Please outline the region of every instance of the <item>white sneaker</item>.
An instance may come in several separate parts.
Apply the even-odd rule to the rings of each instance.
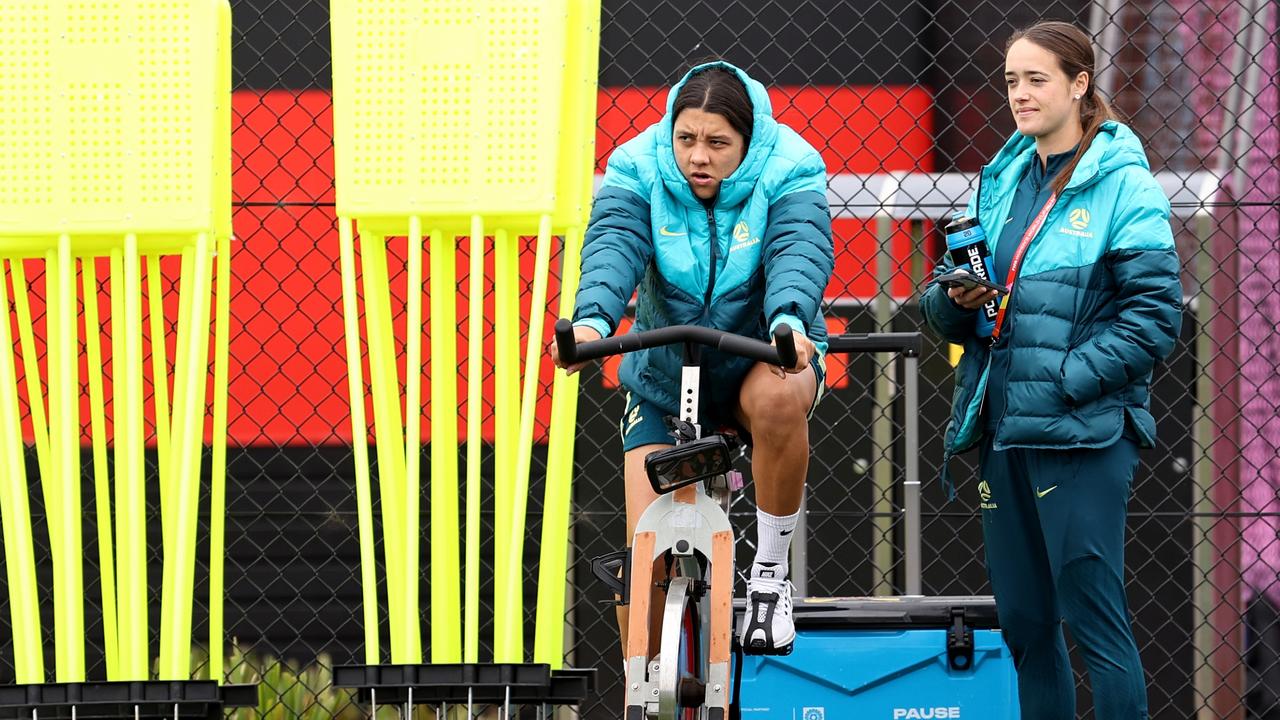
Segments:
[[[791,653],[796,633],[793,620],[792,601],[793,587],[787,579],[778,576],[780,567],[758,563],[753,565],[751,576],[747,584],[747,602],[740,639],[744,652],[751,655],[787,655]]]

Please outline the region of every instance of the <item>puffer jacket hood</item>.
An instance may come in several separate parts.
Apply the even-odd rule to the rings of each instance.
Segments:
[[[657,126],[656,141],[658,166],[663,181],[668,191],[684,205],[701,207],[702,201],[696,197],[676,162],[673,139],[675,102],[680,92],[694,75],[711,68],[722,68],[735,74],[746,88],[752,105],[753,123],[751,139],[747,153],[739,167],[727,178],[722,181],[716,201],[717,206],[730,207],[741,204],[752,193],[773,153],[778,139],[779,126],[772,113],[772,106],[766,90],[763,85],[732,64],[719,61],[695,66],[669,91],[666,104],[666,114]]]

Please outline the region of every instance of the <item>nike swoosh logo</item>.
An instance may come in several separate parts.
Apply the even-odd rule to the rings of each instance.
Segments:
[[[662,226],[659,230],[660,235],[670,237],[675,237],[684,236],[688,233],[684,231],[679,232],[675,232],[668,230],[666,226]]]
[[[1006,225],[1010,223],[1011,222],[1013,218],[1011,217],[1009,217],[1006,221]]]
[[[786,531],[780,531],[779,534],[781,536],[786,536],[792,534],[793,530],[788,530]]]
[[[1043,491],[1037,491],[1037,498],[1043,498],[1059,486],[1055,485]]]

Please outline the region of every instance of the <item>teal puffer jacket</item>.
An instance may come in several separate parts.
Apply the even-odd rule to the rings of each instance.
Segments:
[[[575,304],[574,325],[589,325],[606,337],[616,330],[633,292],[639,287],[635,331],[680,324],[695,324],[766,340],[775,326],[785,322],[814,341],[820,352],[825,351],[826,330],[820,307],[834,264],[830,214],[826,198],[826,169],[820,154],[792,130],[775,122],[766,88],[732,65],[716,63],[737,74],[747,87],[754,112],[752,136],[744,162],[722,184],[713,207],[707,207],[696,197],[676,164],[672,141],[674,101],[685,81],[707,65],[692,69],[669,93],[666,117],[614,151],[595,201],[584,241],[581,281]],[[628,390],[675,415],[681,366],[680,348],[651,348],[624,356],[619,379]],[[703,387],[703,397],[718,406],[730,403],[752,361],[708,351],[703,354],[703,366],[714,370],[712,387]]]
[[[1008,342],[1010,369],[1004,387],[989,390],[1006,393],[1006,410],[995,426],[994,449],[1033,448],[1059,449],[1105,447],[1118,440],[1128,419],[1146,448],[1155,445],[1155,422],[1149,410],[1149,388],[1154,366],[1171,352],[1179,333],[1182,296],[1177,255],[1169,222],[1170,204],[1152,175],[1138,138],[1123,124],[1107,121],[1093,141],[1025,255],[1009,305],[1001,343]],[[957,307],[939,286],[929,286],[920,305],[928,326],[942,338],[965,347],[956,375],[951,422],[945,436],[945,459],[978,445],[984,430],[980,417],[988,380],[990,346],[975,334],[974,312]],[[1018,181],[1036,156],[1034,140],[1016,133],[981,173],[978,192],[969,202],[967,214],[978,217],[993,244],[1007,219]],[[951,490],[944,459],[943,482]],[[949,262],[936,270],[948,271]]]

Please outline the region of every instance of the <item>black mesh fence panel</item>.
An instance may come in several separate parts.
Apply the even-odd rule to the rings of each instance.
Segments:
[[[1154,718],[1279,718],[1280,482],[1279,422],[1280,235],[1276,7],[1274,0],[1051,0],[1007,2],[943,0],[605,0],[602,14],[596,172],[602,173],[610,151],[662,116],[668,87],[696,60],[722,56],[768,86],[775,115],[822,152],[827,165],[837,261],[824,306],[832,332],[925,330],[916,301],[944,246],[940,223],[969,199],[976,173],[1014,131],[1002,82],[1004,42],[1013,29],[1043,18],[1071,20],[1094,37],[1101,68],[1095,81],[1143,141],[1151,166],[1171,199],[1186,302],[1181,341],[1154,373],[1151,408],[1159,427],[1159,447],[1143,452],[1130,500],[1125,579]],[[238,0],[234,1],[234,192],[236,241],[233,264],[226,619],[232,678],[261,678],[269,689],[261,709],[271,717],[353,717],[351,697],[330,687],[332,665],[363,661],[359,556],[334,203],[328,5],[320,0]],[[903,594],[903,366],[891,356],[832,357],[828,361],[827,393],[809,427],[812,450],[806,510],[809,596]],[[616,718],[622,692],[617,626],[605,589],[590,579],[589,559],[622,546],[624,523],[616,363],[585,370],[579,406],[566,652],[570,665],[599,668],[599,692],[576,712],[583,718]],[[960,496],[949,503],[937,482],[953,387],[951,348],[928,333],[920,368],[920,470],[923,492],[923,590],[926,595],[987,594],[974,452],[952,461]],[[531,646],[545,446],[534,451],[526,559],[528,638]],[[752,558],[755,516],[750,485],[730,513],[741,538],[740,565]],[[52,605],[47,537],[39,538],[41,598]],[[12,681],[11,632],[0,632],[0,679]],[[1080,665],[1081,717],[1095,718]],[[86,578],[96,577],[96,549],[86,546]],[[486,447],[482,473],[492,484],[492,455]],[[8,624],[7,593],[0,593],[0,624]],[[424,559],[430,506],[423,498]],[[90,645],[100,644],[101,628],[89,623]]]

